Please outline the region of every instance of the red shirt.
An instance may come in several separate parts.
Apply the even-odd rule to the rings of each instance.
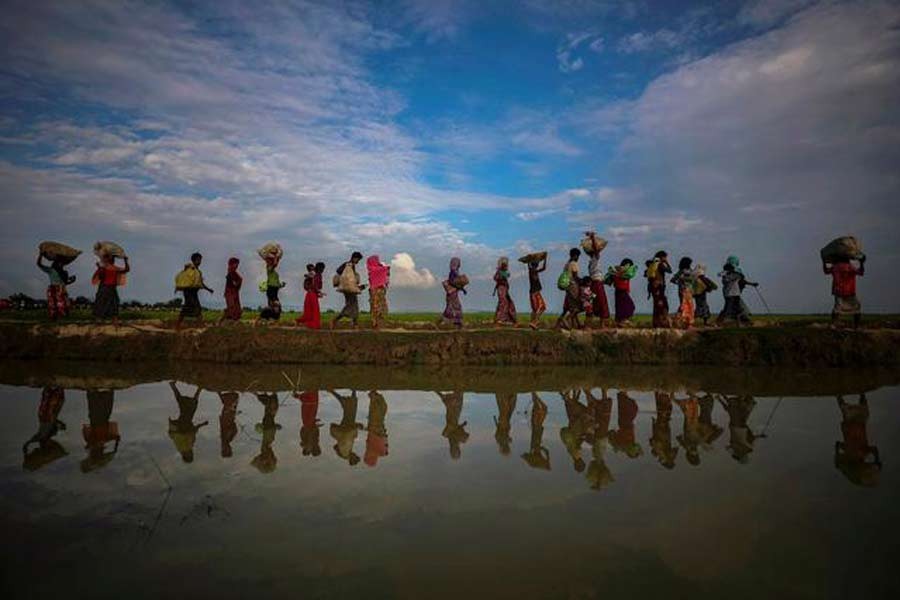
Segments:
[[[613,278],[614,289],[621,290],[626,292],[630,292],[630,280],[620,276],[614,275]]]
[[[850,262],[835,264],[825,271],[831,273],[833,278],[832,295],[843,298],[855,296],[856,292],[856,277],[863,274],[861,270],[856,268]]]

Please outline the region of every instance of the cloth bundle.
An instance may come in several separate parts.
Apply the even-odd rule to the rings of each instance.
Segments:
[[[199,289],[203,286],[201,272],[191,263],[185,265],[184,269],[177,274],[175,278],[175,284],[176,290],[193,289]]]
[[[125,256],[125,250],[119,245],[110,241],[99,241],[94,244],[93,250],[96,256],[101,257],[104,255],[108,255],[112,257],[117,257],[121,258]]]
[[[594,252],[602,252],[606,247],[608,243],[605,239],[595,236],[593,239],[589,236],[585,236],[581,242],[581,246],[584,251],[589,253]]]
[[[57,261],[64,265],[73,262],[83,251],[74,248],[62,243],[51,241],[43,241],[39,246],[39,251],[42,256],[48,260],[53,261]]]
[[[833,240],[819,251],[823,262],[833,262],[844,259],[851,259],[853,260],[862,258],[864,255],[860,242],[853,236],[843,236]]]
[[[518,261],[527,264],[539,262],[547,258],[548,253],[545,251],[539,251],[527,254],[518,258]]]
[[[273,242],[269,242],[257,250],[258,254],[262,259],[267,261],[272,260],[277,263],[283,257],[283,251],[280,245]]]

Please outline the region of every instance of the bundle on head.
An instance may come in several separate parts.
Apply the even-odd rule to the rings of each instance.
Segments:
[[[119,245],[110,241],[99,241],[94,244],[93,250],[96,256],[101,257],[105,256],[116,257],[125,257],[125,250]]]
[[[844,260],[857,260],[864,256],[861,244],[854,236],[843,236],[833,240],[821,249],[820,254],[823,262],[834,262]]]
[[[589,254],[593,254],[601,252],[606,248],[608,242],[604,239],[595,235],[592,237],[588,235],[581,240],[581,247]]]
[[[278,243],[270,242],[261,247],[257,252],[260,257],[267,262],[277,263],[282,258],[283,254],[282,248]]]
[[[81,250],[79,250],[62,243],[50,241],[44,241],[39,246],[39,251],[42,256],[48,260],[59,263],[63,265],[69,264],[73,261],[81,254]]]

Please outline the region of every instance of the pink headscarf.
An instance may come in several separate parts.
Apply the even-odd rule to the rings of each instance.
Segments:
[[[371,289],[375,289],[384,287],[388,284],[390,267],[381,263],[378,255],[372,255],[368,257],[366,264],[368,272],[369,284]]]

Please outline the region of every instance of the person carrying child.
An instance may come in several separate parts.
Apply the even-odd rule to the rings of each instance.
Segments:
[[[517,321],[517,314],[515,304],[510,292],[510,281],[509,261],[507,257],[503,256],[498,259],[497,268],[493,278],[495,282],[494,294],[497,296],[497,304],[495,312],[494,321],[494,326],[509,325],[515,326]]]
[[[588,274],[591,281],[590,288],[592,295],[592,302],[590,311],[586,311],[586,327],[589,322],[594,317],[599,319],[601,328],[607,326],[610,316],[609,307],[604,287],[604,275],[600,262],[600,255],[606,243],[599,239],[593,231],[589,231],[584,234],[590,242],[591,249],[587,251],[588,259]]]
[[[670,324],[668,300],[666,294],[666,276],[672,272],[671,268],[668,262],[668,254],[661,250],[655,254],[653,259],[647,262],[647,268],[645,273],[648,283],[648,296],[653,302],[653,312],[652,327],[657,328],[668,328]]]
[[[751,324],[750,312],[741,297],[744,287],[748,285],[756,287],[758,283],[747,280],[739,265],[739,259],[735,256],[729,256],[720,274],[725,302],[725,306],[717,318],[717,323],[721,324],[727,319],[733,319],[739,326],[743,324]]]
[[[362,283],[355,267],[363,258],[362,252],[354,251],[351,256],[350,260],[342,264],[337,271],[336,286],[343,295],[345,302],[344,306],[340,312],[331,322],[330,328],[334,329],[341,318],[349,318],[352,326],[355,330],[358,326],[359,310],[358,296],[368,287]]]
[[[298,325],[304,325],[311,329],[321,329],[321,321],[320,298],[324,297],[322,275],[325,269],[325,263],[319,262],[314,265],[307,265],[307,273],[304,277],[303,288],[305,292],[303,311],[302,315],[296,321]],[[311,273],[309,267],[313,267]]]
[[[569,254],[569,258],[557,281],[558,289],[566,291],[562,311],[555,325],[556,329],[564,328],[581,327],[576,314],[583,310],[579,284],[580,280],[578,268],[578,261],[582,251],[577,248],[571,248]]]
[[[680,325],[686,329],[692,327],[695,316],[695,306],[693,298],[694,280],[694,274],[692,270],[692,259],[689,257],[682,257],[679,262],[679,268],[677,273],[672,277],[671,282],[678,286],[679,299],[680,301],[678,311],[676,314],[676,320]]]
[[[540,278],[540,274],[546,270],[547,255],[544,254],[543,259],[529,262],[528,266],[529,288],[529,295],[531,310],[530,328],[537,329],[539,325],[539,320],[547,308],[546,303],[542,295],[542,286]]]
[[[864,276],[866,258],[864,254],[857,259],[858,266],[853,265],[850,258],[844,257],[837,258],[832,262],[823,262],[823,270],[825,274],[832,276],[832,294],[835,298],[831,316],[832,327],[836,325],[841,315],[853,315],[853,328],[858,328],[861,321],[861,305],[856,295],[856,276]]]
[[[624,258],[618,266],[609,268],[606,278],[606,282],[614,287],[615,322],[618,327],[627,326],[635,311],[635,307],[634,302],[630,295],[630,283],[637,271],[637,267],[630,258]]]

